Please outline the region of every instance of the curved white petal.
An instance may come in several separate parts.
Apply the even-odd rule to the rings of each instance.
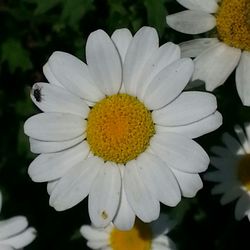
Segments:
[[[217,4],[216,0],[177,0],[181,5],[188,9],[193,10],[200,10],[209,13],[214,13],[216,12],[218,8],[218,4]]]
[[[175,206],[179,203],[181,199],[181,195],[179,186],[175,177],[173,173],[166,163],[164,162],[158,157],[150,153],[144,152],[139,156],[136,160],[138,167],[138,173],[152,195],[156,197],[161,202],[168,206]]]
[[[167,43],[166,43],[156,50],[154,50],[154,52],[145,65],[143,71],[143,73],[138,81],[139,83],[137,87],[136,94],[139,99],[143,99],[143,97],[148,86],[155,76],[163,69],[175,61],[179,59],[180,59],[180,47],[170,42],[169,42]]]
[[[176,98],[181,92],[187,84],[189,80],[192,75],[194,67],[192,60],[188,58],[184,58],[176,61],[171,64],[165,68],[159,73],[158,73],[150,83],[147,89],[143,98],[143,101],[147,107],[151,110],[153,110],[161,108]]]
[[[9,219],[0,221],[0,243],[2,239],[5,239],[17,234],[21,232],[27,228],[28,226],[28,222],[25,216],[16,216]]]
[[[160,205],[156,197],[152,196],[148,188],[144,182],[141,178],[138,172],[138,168],[136,161],[132,160],[126,164],[124,176],[124,187],[125,191],[128,201],[138,218],[145,222],[150,222],[157,219],[159,216],[160,209]]]
[[[48,63],[50,69],[58,81],[67,89],[76,95],[82,98],[93,102],[98,101],[104,97],[104,95],[99,89],[96,85],[91,76],[88,68],[86,64],[74,56],[64,52],[55,51],[50,57]]]
[[[241,50],[236,48],[230,47],[223,43],[219,43],[206,50],[201,54],[194,60],[195,66],[194,73],[192,79],[195,80],[197,79],[205,81],[206,86],[207,91],[212,91],[219,86],[223,84],[238,64],[241,54]]]
[[[220,201],[222,205],[224,205],[233,201],[241,196],[243,192],[241,188],[238,186],[234,186],[236,187],[233,187],[225,192],[222,196]]]
[[[213,131],[220,127],[222,124],[222,116],[217,110],[215,113],[199,121],[190,124],[179,126],[173,126],[169,127],[165,126],[156,126],[156,129],[157,133],[164,132],[170,132],[184,135],[187,137],[192,138],[196,138]]]
[[[0,249],[3,250],[15,250],[12,246],[4,244],[3,245],[0,241]]]
[[[183,172],[176,169],[172,169],[172,170],[175,175],[180,186],[181,191],[183,196],[186,197],[190,198],[194,197],[199,190],[203,187],[203,184],[199,174],[192,174]]]
[[[244,51],[241,56],[241,58],[238,66],[236,70],[236,84],[237,90],[242,102],[245,106],[250,106],[250,69],[249,71],[250,65],[250,52]]]
[[[67,172],[58,182],[58,183],[52,191],[49,202],[49,204],[53,207],[58,211],[62,211],[70,208],[74,206],[83,200],[89,193],[94,180],[96,177],[100,169],[103,165],[103,162],[99,158],[95,157],[91,157],[84,160],[76,165]]]
[[[245,193],[245,195],[244,193],[238,201],[237,201],[235,209],[235,216],[236,220],[240,220],[246,215],[246,211],[250,209],[250,198],[249,194]]]
[[[87,246],[92,249],[98,249],[98,250],[100,249],[105,250],[108,244],[108,241],[100,240],[98,241],[89,241],[87,242]]]
[[[85,134],[84,134],[71,140],[63,141],[55,141],[57,142],[45,141],[37,140],[30,137],[29,140],[30,144],[30,148],[31,152],[36,153],[34,154],[49,153],[53,153],[61,151],[69,148],[72,147],[81,142],[85,139]]]
[[[31,117],[25,122],[24,126],[24,130],[25,134],[35,139],[45,141],[64,141],[76,138],[83,134],[85,132],[86,124],[86,120],[80,116],[75,115],[71,114],[57,113],[41,113]]]
[[[235,125],[234,128],[235,133],[236,133],[242,147],[245,151],[246,154],[250,154],[250,140],[248,140],[247,136],[243,130],[239,125]]]
[[[38,108],[45,112],[51,112],[68,113],[73,114],[84,117],[85,119],[88,114],[89,110],[88,105],[81,99],[77,96],[75,96],[69,92],[64,88],[51,84],[41,82],[37,82],[39,83],[34,84],[31,91],[31,97],[32,101],[36,104]]]
[[[117,213],[113,221],[114,225],[120,230],[129,230],[133,227],[135,219],[135,214],[130,205],[128,202],[124,188],[124,184],[122,180],[122,187],[119,207],[118,208]],[[125,167],[124,166],[120,166],[122,177],[123,180],[124,169]]]
[[[154,153],[160,157],[170,168],[174,168],[181,171],[189,173],[198,173],[206,170],[208,166],[209,162],[209,157],[200,145],[194,141],[188,138],[183,136],[183,135],[165,132],[166,133],[161,133],[157,134],[152,138],[150,143],[150,147]]]
[[[64,88],[64,86],[57,80],[55,76],[51,70],[48,61],[43,67],[43,72],[45,76],[49,83],[53,84],[60,87]]]
[[[103,165],[98,174],[93,184],[89,194],[88,203],[89,215],[92,222],[96,227],[104,227],[108,225],[113,219],[117,211],[119,205],[121,189],[121,177],[119,168],[117,164],[108,162]]]
[[[36,157],[30,165],[28,171],[28,173],[34,182],[41,182],[54,180],[61,177],[70,169],[75,165],[83,161],[88,156],[89,150],[88,144],[84,141],[78,145],[67,150],[55,153],[42,154]]]
[[[47,184],[47,191],[50,196],[53,190],[56,186],[58,183],[59,179],[55,179],[57,180],[49,181]]]
[[[117,50],[114,44],[108,35],[102,30],[98,30],[91,33],[87,39],[86,48],[86,58],[88,66],[93,78],[94,78],[96,83],[99,87],[106,95],[110,95],[115,94],[119,91],[121,84],[122,78],[122,74],[121,61]]]
[[[14,236],[1,241],[1,244],[4,244],[9,245],[15,248],[16,249],[20,249],[30,244],[36,237],[36,231],[34,228],[30,227],[21,233]]]
[[[159,125],[169,126],[173,126],[184,125],[200,120],[210,115],[215,112],[217,108],[217,104],[215,96],[209,93],[202,92],[196,91],[191,91],[187,92],[184,92],[178,96],[175,100],[168,105],[158,110],[152,112],[152,117],[155,123]]]
[[[84,238],[85,238],[89,241],[104,241],[108,242],[109,238],[109,234],[101,228],[101,229],[96,228],[92,226],[87,225],[83,225],[80,229],[80,232]]]
[[[142,27],[134,36],[128,48],[127,53],[125,57],[123,73],[123,81],[125,88],[126,92],[131,95],[135,96],[137,87],[141,83],[138,81],[143,73],[143,69],[148,60],[153,53],[159,46],[159,39],[157,33],[155,29],[150,27]]]
[[[209,31],[210,30],[214,28],[216,24],[216,20],[214,16],[208,13],[202,11],[192,10],[188,10],[180,12],[170,15],[166,16],[167,23],[170,27],[180,32],[187,34],[194,34],[192,35],[198,34]]]
[[[120,29],[115,30],[111,37],[118,51],[121,58],[121,61],[124,62],[127,51],[129,46],[132,39],[132,35],[130,31],[128,29],[124,28]]]
[[[181,57],[195,57],[216,44],[220,42],[219,41],[217,38],[197,38],[199,39],[194,39],[180,43],[179,45],[181,49]]]

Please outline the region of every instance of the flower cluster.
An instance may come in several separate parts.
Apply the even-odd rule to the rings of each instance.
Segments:
[[[50,56],[42,70],[48,82],[37,82],[33,85],[30,95],[33,102],[42,112],[27,119],[24,125],[24,132],[29,138],[31,151],[38,155],[31,163],[28,169],[29,176],[35,182],[46,182],[49,195],[49,203],[57,212],[70,209],[88,197],[88,209],[91,225],[83,225],[79,231],[87,240],[87,246],[93,249],[134,250],[157,249],[175,249],[175,244],[166,235],[177,222],[159,211],[161,203],[169,207],[175,207],[183,197],[193,198],[203,186],[200,174],[206,171],[210,162],[209,156],[195,139],[218,129],[222,124],[222,114],[218,111],[216,95],[212,91],[224,83],[236,67],[235,80],[239,96],[244,106],[250,106],[250,0],[176,0],[188,10],[168,15],[166,19],[168,26],[182,33],[194,35],[205,33],[205,37],[182,42],[179,46],[169,41],[160,45],[156,28],[144,26],[133,35],[127,28],[118,29],[110,36],[103,30],[93,31],[88,37],[85,50],[86,63],[66,52],[56,51]],[[236,124],[235,128],[236,138],[226,133],[221,137],[225,146],[215,146],[211,148],[211,165],[217,169],[204,174],[204,180],[219,182],[212,190],[212,194],[222,194],[221,203],[226,204],[238,198],[235,210],[235,216],[238,220],[246,216],[250,219],[250,124],[245,124],[243,129]],[[0,249],[21,249],[35,239],[35,228],[28,228],[28,223],[25,217],[19,216],[0,223]],[[197,91],[194,80],[201,80],[205,85],[207,91]]]

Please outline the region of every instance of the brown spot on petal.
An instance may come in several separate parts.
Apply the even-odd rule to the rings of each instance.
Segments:
[[[107,215],[106,211],[102,211],[101,216],[105,221],[108,217],[108,213]]]

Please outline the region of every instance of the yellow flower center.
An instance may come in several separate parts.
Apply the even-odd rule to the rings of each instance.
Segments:
[[[216,15],[218,38],[230,46],[238,48],[244,50],[250,51],[250,0],[222,0],[218,11]]]
[[[241,159],[238,165],[238,169],[237,167],[238,173],[238,177],[242,185],[249,191],[250,191],[250,154],[245,154]]]
[[[105,98],[96,104],[91,110],[88,117],[87,128],[87,141],[93,154],[102,158],[106,161],[111,161],[117,163],[125,163],[134,159],[148,147],[150,139],[155,132],[154,125],[150,111],[136,98],[126,94],[116,94]]]
[[[151,248],[152,236],[152,232],[148,224],[146,224],[137,219],[133,228],[129,231],[121,231],[115,228],[112,231],[110,237],[110,241],[111,249],[114,250],[150,250]]]

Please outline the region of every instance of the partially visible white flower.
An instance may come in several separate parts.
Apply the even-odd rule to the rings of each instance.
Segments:
[[[211,164],[218,170],[206,173],[204,177],[209,181],[218,182],[212,190],[212,194],[222,194],[221,201],[222,205],[226,204],[238,198],[235,209],[235,218],[238,220],[242,219],[246,215],[250,221],[250,124],[245,124],[245,133],[240,126],[235,126],[235,131],[238,138],[235,138],[227,133],[223,134],[222,140],[226,147],[218,146],[214,146],[211,151],[217,156],[211,157]]]
[[[204,38],[194,39],[180,44],[183,57],[195,57],[195,70],[192,79],[194,80],[199,79],[205,82],[207,91],[212,91],[219,86],[223,84],[236,67],[236,85],[238,93],[244,105],[250,106],[250,23],[250,0],[176,0],[182,5],[188,9],[184,11],[167,16],[167,24],[174,29],[180,32],[188,34],[198,34],[210,31],[215,28],[217,32],[211,32],[210,38]]]
[[[35,239],[36,235],[36,230],[32,227],[28,227],[28,222],[26,217],[22,216],[16,216],[9,219],[4,220],[0,221],[0,250],[8,250],[21,249],[26,246],[28,245]],[[0,210],[1,212],[2,202],[2,195],[0,191]]]
[[[121,231],[116,228],[112,223],[108,226],[104,228],[96,228],[93,226],[83,225],[80,230],[81,234],[87,239],[87,246],[92,249],[111,250],[164,250],[172,250],[176,249],[175,245],[172,240],[165,235],[173,228],[176,223],[168,218],[165,214],[161,214],[158,220],[148,224],[141,221],[137,219],[132,229],[128,231]]]

